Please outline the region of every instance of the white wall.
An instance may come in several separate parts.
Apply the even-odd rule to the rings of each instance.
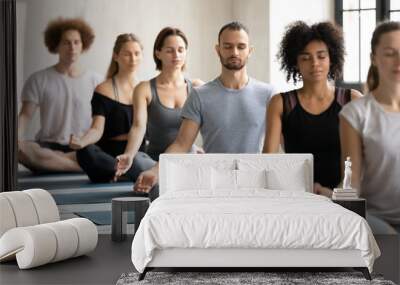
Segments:
[[[253,53],[249,59],[248,66],[249,74],[256,79],[269,82],[270,77],[269,70],[269,34],[268,22],[269,14],[269,9],[268,1],[264,0],[233,0],[232,7],[232,16],[233,20],[237,20],[243,23],[248,27],[250,35],[250,43],[254,48]]]

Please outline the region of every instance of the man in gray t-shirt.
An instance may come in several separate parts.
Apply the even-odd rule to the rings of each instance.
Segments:
[[[266,106],[273,93],[273,89],[270,85],[256,81],[248,76],[246,66],[247,61],[252,49],[249,44],[248,29],[240,23],[232,22],[222,27],[219,33],[216,49],[221,61],[222,71],[218,78],[194,90],[190,95],[182,111],[183,120],[177,137],[173,144],[168,147],[166,153],[184,153],[189,151],[197,135],[200,131],[203,137],[205,151],[210,153],[255,153],[260,152],[262,139],[265,128],[265,114]],[[158,164],[151,169],[144,172],[139,176],[135,184],[135,191],[142,192],[149,192],[158,180]]]
[[[270,85],[258,81],[250,77],[245,86],[239,89],[232,89],[225,87],[218,77],[212,81],[200,87],[194,89],[186,102],[181,114],[184,119],[188,119],[196,123],[200,128],[200,132],[203,138],[203,147],[206,153],[256,153],[260,152],[263,137],[265,130],[265,117],[266,105],[272,95],[273,90]]]

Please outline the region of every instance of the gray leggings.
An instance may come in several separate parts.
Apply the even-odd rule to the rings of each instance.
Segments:
[[[106,148],[95,145],[90,145],[82,149],[77,151],[77,158],[78,162],[81,167],[89,177],[92,182],[99,183],[110,182],[114,177],[116,169],[116,156],[123,153],[127,142],[119,142],[108,143]],[[149,169],[155,165],[155,161],[151,159],[148,155],[142,152],[138,152],[135,157],[131,167],[124,175],[134,182],[142,171]]]
[[[399,225],[395,225],[387,223],[386,221],[378,217],[367,212],[367,214],[366,218],[368,223],[371,228],[372,232],[375,234],[400,234],[400,223]]]

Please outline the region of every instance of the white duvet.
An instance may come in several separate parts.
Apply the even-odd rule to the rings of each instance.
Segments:
[[[176,248],[225,248],[322,249],[359,249],[367,267],[372,271],[374,261],[381,253],[365,219],[354,213],[334,203],[328,198],[305,192],[249,189],[242,191],[210,193],[190,191],[166,193],[153,202],[142,221],[134,238],[132,246],[132,261],[136,269],[141,273],[152,258],[155,249]]]

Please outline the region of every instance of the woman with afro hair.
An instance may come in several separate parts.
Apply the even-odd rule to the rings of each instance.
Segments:
[[[279,151],[279,147],[282,142],[285,153],[312,153],[314,157],[314,192],[323,195],[330,197],[332,193],[331,189],[337,186],[341,179],[341,156],[339,132],[339,114],[344,104],[362,95],[358,91],[336,87],[330,82],[339,78],[342,72],[344,57],[344,47],[342,31],[330,22],[321,22],[310,26],[299,20],[288,26],[281,42],[278,57],[280,61],[282,70],[286,73],[288,82],[291,78],[295,84],[299,81],[303,82],[303,87],[273,96],[268,106],[266,118],[266,133],[263,153],[274,153]]]

